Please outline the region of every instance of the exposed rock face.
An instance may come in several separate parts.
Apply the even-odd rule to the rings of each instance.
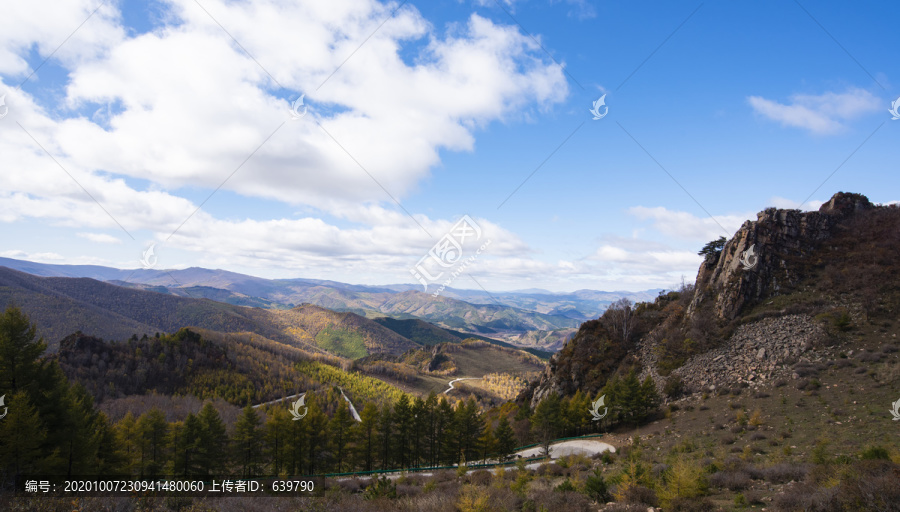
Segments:
[[[747,221],[725,245],[716,259],[701,264],[691,300],[686,312],[685,325],[689,325],[692,315],[708,306],[719,320],[727,322],[740,317],[748,306],[777,294],[786,286],[800,283],[805,276],[800,274],[804,262],[823,242],[833,235],[835,227],[854,213],[875,208],[864,195],[840,192],[814,212],[771,208],[759,213],[756,221]],[[732,337],[713,350],[695,355],[672,373],[681,377],[690,389],[697,391],[717,386],[738,383],[757,383],[785,373],[784,362],[805,354],[823,335],[821,327],[803,315],[791,315],[778,318],[769,318],[739,327]],[[609,335],[600,329],[598,320],[583,323],[573,339],[551,359],[539,381],[533,383],[519,398],[533,407],[552,391],[568,396],[577,389],[589,393],[597,392],[620,365],[638,364],[642,369],[641,379],[648,375],[662,388],[664,380],[656,371],[655,344],[659,338],[653,330],[634,347],[609,343]],[[740,259],[752,247],[756,258]]]
[[[826,336],[820,324],[803,315],[791,315],[777,318],[768,318],[739,327],[731,338],[722,346],[708,352],[691,357],[683,366],[673,371],[672,375],[680,377],[688,390],[694,392],[711,391],[724,386],[732,386],[742,383],[756,385],[781,377],[790,376],[790,371],[785,364],[802,356],[813,356],[812,350]],[[653,365],[649,347],[641,347],[642,365],[645,369],[641,379]]]
[[[688,310],[689,316],[707,301],[713,301],[715,314],[721,319],[730,320],[738,316],[746,305],[776,293],[784,286],[798,282],[803,277],[792,272],[792,262],[807,256],[819,242],[829,237],[835,225],[852,213],[874,207],[865,196],[859,194],[837,193],[816,212],[802,212],[798,210],[780,210],[771,208],[759,213],[757,221],[747,221],[725,245],[717,260],[702,264],[698,273],[693,299]],[[748,252],[752,246],[756,264]],[[752,268],[746,270],[744,263],[752,264]],[[745,254],[749,255],[743,263],[741,258]]]

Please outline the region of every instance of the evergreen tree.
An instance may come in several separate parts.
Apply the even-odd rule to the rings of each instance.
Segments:
[[[431,391],[424,404],[424,414],[425,418],[424,425],[425,432],[424,437],[424,451],[426,452],[423,458],[427,464],[431,466],[436,465],[436,454],[438,450],[438,441],[436,432],[438,416],[438,401],[435,392]]]
[[[549,456],[550,450],[550,444],[557,436],[559,425],[560,401],[558,394],[554,391],[547,395],[544,399],[540,401],[533,414],[531,420],[534,433],[542,445],[545,456]]]
[[[128,468],[129,460],[124,447],[104,412],[99,412],[95,417],[93,422],[95,454],[95,462],[92,466],[95,474],[103,476],[129,476]]]
[[[233,453],[233,459],[240,472],[240,476],[247,478],[261,475],[261,463],[262,449],[260,419],[253,407],[246,406],[235,424],[234,434],[232,439]]]
[[[348,406],[346,401],[340,399],[338,407],[328,426],[332,448],[335,457],[337,472],[343,472],[348,469],[346,462],[347,454],[347,449],[350,439],[350,430],[354,423],[354,421],[349,411]]]
[[[356,445],[358,448],[360,461],[364,471],[372,471],[374,467],[374,456],[377,444],[379,410],[373,403],[367,402],[360,413],[361,422],[358,423],[355,428]]]
[[[308,423],[303,420],[296,420],[292,419],[291,422],[289,436],[289,457],[287,460],[287,466],[286,470],[289,475],[299,475],[303,473],[304,464],[308,450],[308,439],[309,435],[308,428]]]
[[[489,422],[485,422],[484,425],[482,435],[478,437],[478,442],[481,452],[481,458],[483,463],[486,463],[489,455],[493,455],[496,451],[497,447],[497,441],[492,428]]]
[[[196,415],[189,413],[178,429],[173,429],[173,447],[174,451],[173,466],[173,475],[187,477],[199,476],[203,474],[201,449],[202,443],[202,423]]]
[[[501,462],[505,461],[513,452],[516,446],[516,439],[513,431],[506,416],[504,414],[500,419],[495,433],[497,444],[497,451]]]
[[[458,457],[463,460],[468,461],[477,460],[480,454],[479,450],[478,441],[482,434],[484,429],[484,424],[476,403],[473,397],[470,397],[467,402],[458,401],[455,417],[456,434],[458,441]]]
[[[219,475],[224,474],[225,470],[228,438],[225,424],[221,418],[218,411],[211,402],[207,402],[201,410],[198,416],[201,428],[200,433],[198,459],[198,470],[202,476]]]
[[[435,422],[435,436],[436,440],[435,459],[434,465],[443,464],[451,464],[459,461],[460,456],[457,450],[457,444],[456,427],[454,419],[454,411],[446,397],[442,397],[438,405]]]
[[[6,417],[0,420],[0,463],[8,475],[16,475],[29,472],[34,473],[44,469],[41,464],[42,454],[41,448],[46,435],[46,430],[42,424],[37,410],[30,402],[28,394],[21,390],[14,394],[6,396],[5,405],[8,409]]]
[[[408,467],[410,462],[410,440],[413,421],[413,415],[408,396],[404,394],[397,402],[394,406],[393,419],[395,427],[395,435],[394,448],[397,454],[398,458],[399,467],[404,468]]]
[[[125,470],[127,474],[134,474],[138,472],[142,461],[142,440],[139,434],[137,426],[137,421],[132,413],[128,411],[125,416],[116,423],[113,429],[119,443],[122,448],[122,452],[125,459]]]
[[[652,378],[648,375],[641,385],[639,393],[640,399],[639,420],[642,422],[646,421],[649,416],[658,410],[661,400],[660,396],[657,391],[656,385]]]
[[[301,421],[306,423],[308,435],[307,441],[308,451],[308,460],[309,474],[316,474],[318,470],[328,466],[323,461],[325,451],[328,443],[325,435],[328,419],[320,407],[318,397],[312,393],[308,393],[307,398],[308,413],[306,417]]]
[[[411,467],[419,467],[422,454],[422,443],[425,437],[428,420],[426,413],[424,400],[420,397],[416,397],[412,405],[411,410],[413,418],[412,421],[412,427],[411,440],[412,444],[411,455]]]
[[[35,341],[36,333],[36,325],[30,323],[29,317],[15,307],[9,306],[0,317],[0,393],[8,393],[12,394],[20,390],[28,389],[33,403],[41,397],[36,396],[37,389],[34,388],[41,369],[39,359],[46,349],[46,345],[42,338]]]
[[[267,457],[271,470],[270,474],[277,477],[286,474],[290,451],[290,447],[289,443],[293,421],[287,411],[283,408],[278,407],[269,412],[267,418],[265,429],[266,451]]]
[[[158,408],[153,408],[140,416],[137,423],[137,427],[141,441],[141,461],[139,476],[150,478],[162,476],[165,460],[166,437],[169,426],[163,413]]]
[[[382,407],[379,417],[378,424],[378,428],[380,435],[381,469],[384,470],[391,466],[392,460],[391,456],[393,444],[393,414],[391,406],[386,403]]]

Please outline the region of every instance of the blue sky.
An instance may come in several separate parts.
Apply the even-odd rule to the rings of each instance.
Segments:
[[[704,242],[732,232],[766,206],[815,208],[838,190],[860,192],[881,203],[899,200],[896,150],[900,127],[888,111],[900,94],[897,58],[888,50],[900,47],[900,35],[887,24],[890,2],[734,2],[446,1],[387,3],[368,0],[309,2],[185,0],[105,3],[74,0],[64,4],[15,3],[0,20],[0,95],[6,95],[0,122],[0,256],[59,263],[158,268],[211,267],[269,277],[308,277],[366,284],[415,283],[415,267],[441,279],[425,279],[429,293],[466,265],[451,286],[471,289],[634,290],[671,286],[695,275]],[[430,252],[465,214],[479,230],[480,239],[463,241],[458,253]],[[604,93],[607,116],[594,121],[588,109]],[[294,120],[289,109],[301,94],[307,114]]]

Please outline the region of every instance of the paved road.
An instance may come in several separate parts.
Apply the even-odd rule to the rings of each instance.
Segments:
[[[275,400],[268,402],[255,405],[252,406],[252,408],[259,408],[259,407],[273,404],[289,400],[298,397],[305,393],[299,393],[294,395]]]
[[[449,388],[442,393],[443,394],[448,394],[451,390],[455,389],[453,385],[456,381],[457,382],[465,380],[480,380],[483,378],[459,378],[453,380],[449,382]]]

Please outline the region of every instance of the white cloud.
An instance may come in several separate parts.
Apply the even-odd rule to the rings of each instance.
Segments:
[[[756,112],[774,121],[779,121],[782,125],[802,128],[819,135],[837,133],[843,128],[845,122],[882,109],[882,101],[868,91],[858,88],[852,88],[842,93],[829,92],[818,95],[797,94],[792,96],[790,104],[784,104],[758,96],[748,96],[749,103]]]
[[[708,241],[722,236],[731,237],[746,220],[752,220],[756,218],[756,214],[719,215],[714,218],[706,217],[699,217],[687,212],[671,210],[664,207],[649,207],[637,206],[629,209],[628,213],[642,220],[652,219],[654,229],[668,236],[688,241]]]
[[[122,244],[122,239],[106,234],[94,233],[89,233],[81,232],[76,235],[96,243],[115,244]]]
[[[801,202],[776,196],[773,196],[768,202],[770,205],[780,209],[797,209],[801,206]],[[811,200],[804,203],[803,206],[804,211],[812,211],[820,209],[818,208],[825,202],[817,200]]]
[[[38,253],[31,253],[20,250],[9,250],[0,252],[0,257],[28,260],[28,261],[48,263],[58,263],[67,259],[60,254],[48,252]]]

